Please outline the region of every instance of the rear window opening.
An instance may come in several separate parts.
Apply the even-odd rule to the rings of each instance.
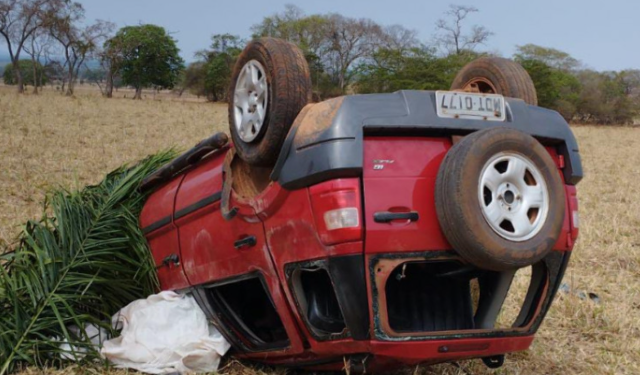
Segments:
[[[390,328],[397,332],[411,332],[464,330],[473,328],[473,313],[469,280],[462,274],[460,278],[453,275],[462,269],[460,264],[456,262],[445,262],[423,263],[414,262],[402,264],[391,273],[386,285],[387,310]]]
[[[207,288],[207,294],[214,310],[248,348],[255,349],[281,348],[289,346],[289,341],[286,331],[264,284],[260,276],[253,276],[246,279]]]
[[[309,328],[316,337],[327,338],[333,335],[338,335],[343,334],[346,330],[346,325],[330,276],[326,269],[322,268],[300,268],[293,271],[291,281],[300,310]]]
[[[434,332],[482,329],[507,329],[525,326],[533,317],[535,308],[540,300],[546,274],[544,267],[541,263],[535,271],[530,267],[508,272],[496,272],[481,270],[457,261],[439,261],[435,262],[407,262],[396,267],[387,280],[385,288],[389,328],[398,333],[415,332]]]

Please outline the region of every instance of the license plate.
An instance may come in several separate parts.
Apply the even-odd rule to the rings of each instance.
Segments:
[[[436,91],[436,98],[437,116],[445,118],[453,118],[472,119],[492,121],[506,121],[505,101],[503,95],[494,94],[472,93],[448,91]]]

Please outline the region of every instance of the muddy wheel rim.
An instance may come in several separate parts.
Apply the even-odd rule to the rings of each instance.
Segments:
[[[243,66],[238,76],[235,88],[233,102],[234,100],[235,127],[241,140],[247,143],[254,141],[259,134],[265,120],[268,103],[268,83],[264,68],[261,63],[256,60],[251,60]]]
[[[490,93],[497,94],[498,92],[494,84],[489,80],[481,77],[477,77],[470,80],[463,86],[463,90],[466,91],[485,93],[492,94]]]
[[[503,152],[495,155],[486,162],[480,174],[478,196],[483,216],[491,228],[500,236],[510,241],[521,242],[530,239],[540,232],[545,223],[549,209],[549,195],[546,183],[539,169],[526,157],[517,153]]]

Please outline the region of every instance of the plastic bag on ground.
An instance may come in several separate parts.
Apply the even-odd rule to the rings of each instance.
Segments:
[[[212,372],[217,370],[221,358],[231,346],[218,331],[207,320],[206,316],[191,296],[180,295],[173,292],[162,292],[142,300],[137,300],[128,305],[112,318],[113,328],[122,328],[121,336],[104,342],[100,353],[118,368],[131,368],[143,372],[154,374],[200,372]]]

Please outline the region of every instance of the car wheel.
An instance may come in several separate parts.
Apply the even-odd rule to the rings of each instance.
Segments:
[[[273,38],[263,38],[250,42],[239,56],[233,71],[229,95],[229,116],[230,132],[238,155],[250,165],[273,166],[286,136],[297,114],[309,102],[311,95],[311,83],[308,65],[300,49],[292,43]]]
[[[500,94],[507,97],[522,99],[527,103],[533,105],[537,105],[538,101],[534,84],[526,70],[519,64],[509,59],[493,57],[483,57],[475,60],[465,65],[455,78],[451,86],[451,90],[462,90],[475,92]]]
[[[483,269],[500,271],[522,267],[536,263],[551,251],[559,236],[565,215],[565,201],[564,186],[554,160],[540,143],[532,137],[520,131],[501,127],[478,131],[465,137],[451,148],[441,164],[436,181],[436,209],[441,228],[453,248],[468,262]]]

